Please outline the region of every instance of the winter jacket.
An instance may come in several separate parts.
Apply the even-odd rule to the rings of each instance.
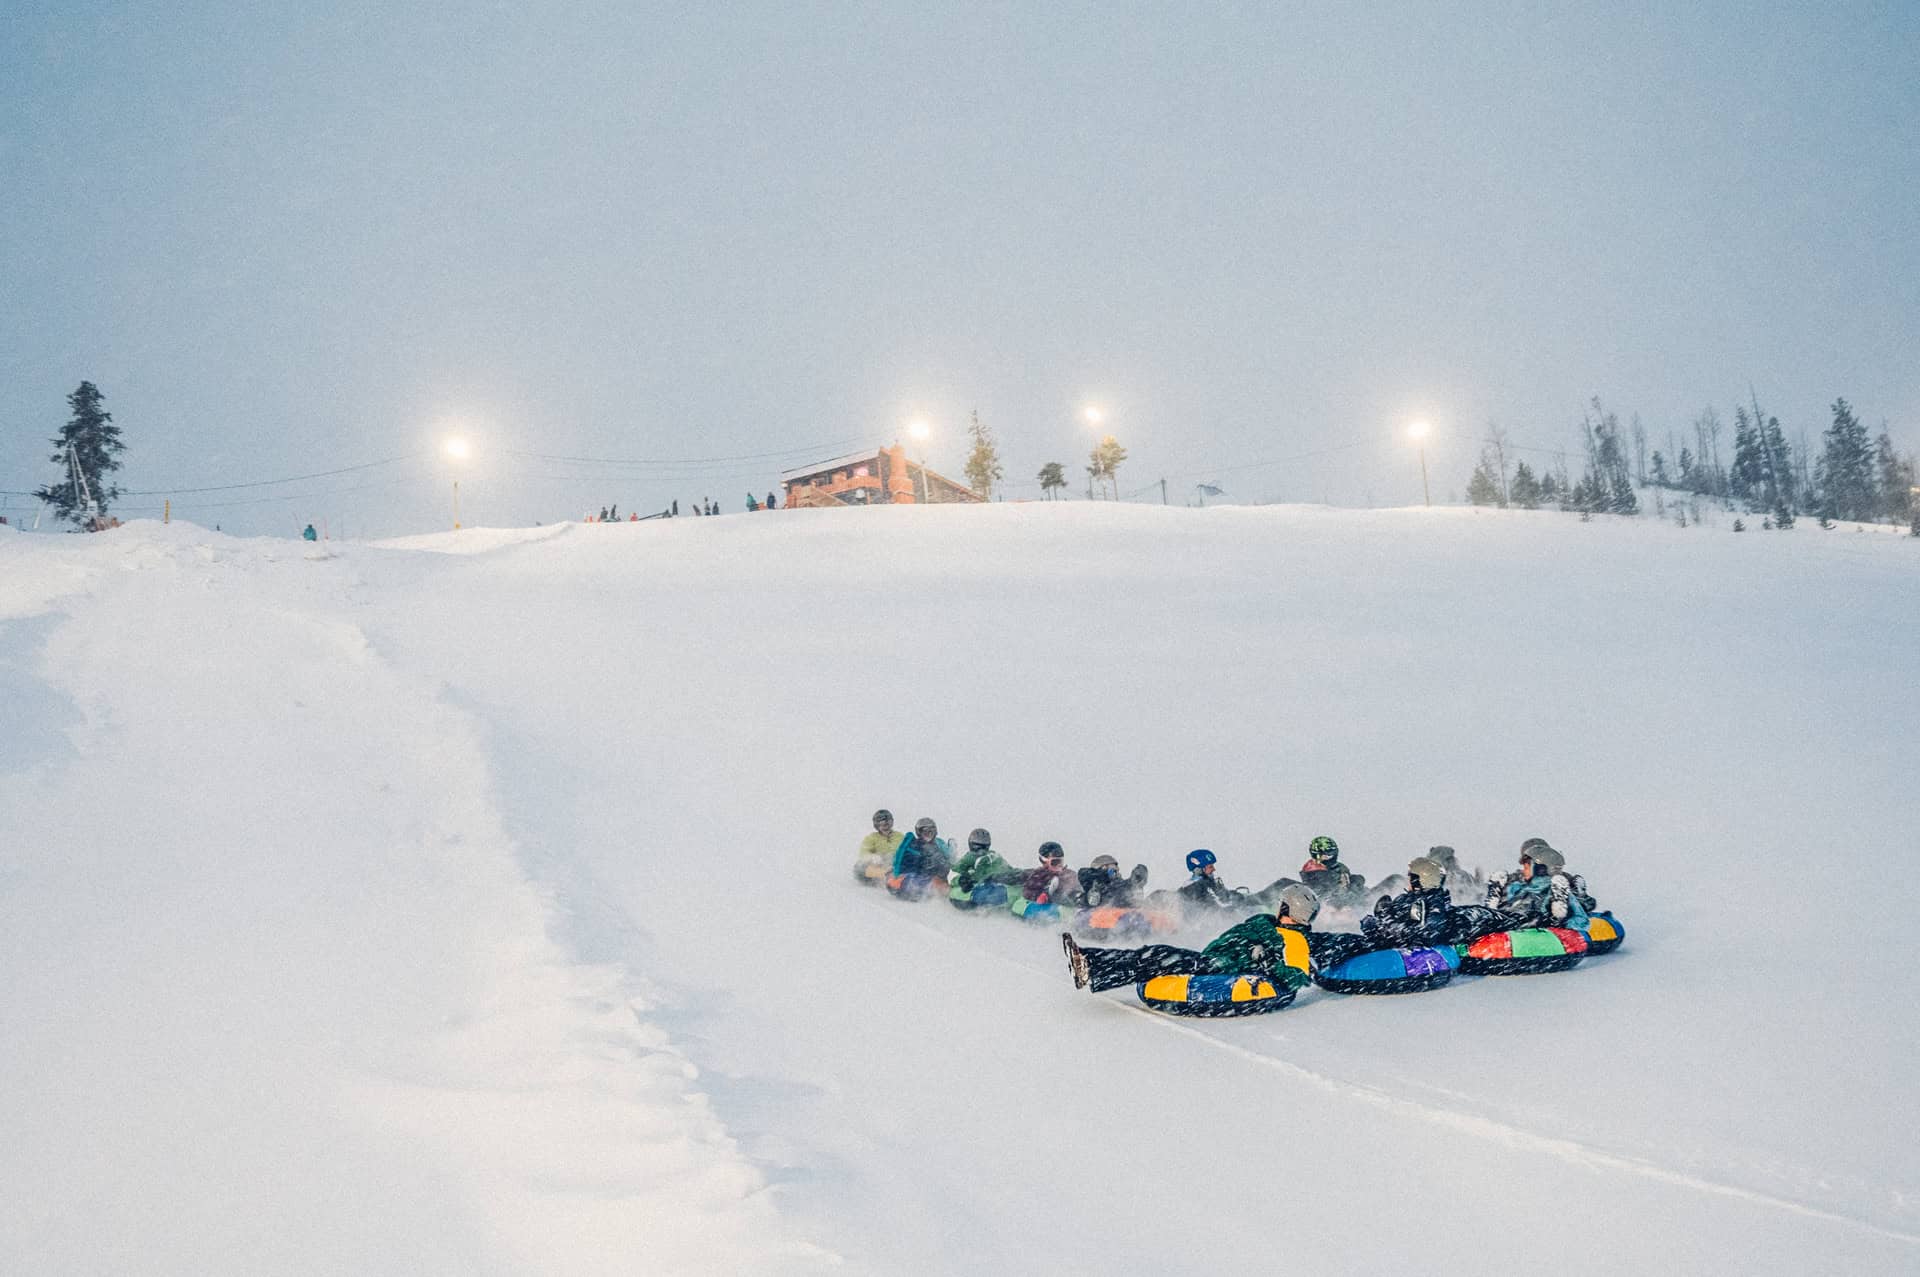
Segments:
[[[1208,875],[1196,875],[1191,881],[1176,891],[1184,903],[1203,906],[1230,907],[1240,899],[1239,895],[1220,882],[1217,877]]]
[[[1070,903],[1075,899],[1077,881],[1072,872],[1064,866],[1056,867],[1043,864],[1027,873],[1022,885],[1022,891],[1026,900],[1035,903],[1050,903],[1058,905]]]
[[[954,864],[950,872],[950,883],[963,892],[970,892],[976,887],[988,882],[1010,883],[1024,881],[1025,873],[1013,867],[1001,856],[990,848],[975,850],[970,847]]]
[[[859,857],[863,859],[872,858],[885,859],[891,865],[900,846],[907,836],[903,831],[896,830],[885,836],[876,831],[868,834],[862,839],[859,849]]]
[[[1571,880],[1564,874],[1548,875],[1537,873],[1529,879],[1516,876],[1506,882],[1497,907],[1519,921],[1518,925],[1557,926],[1583,929],[1588,921],[1588,911],[1583,902],[1572,890]]]
[[[1288,926],[1282,926],[1274,914],[1256,914],[1224,932],[1203,948],[1202,955],[1218,974],[1257,972],[1280,984],[1297,989],[1307,982],[1312,961],[1307,932]]]
[[[895,853],[891,873],[893,877],[908,874],[923,874],[933,877],[942,877],[947,873],[952,861],[951,845],[948,840],[935,838],[925,845],[916,836],[903,839]]]
[[[1303,883],[1314,891],[1324,901],[1335,897],[1358,892],[1364,889],[1365,879],[1354,874],[1343,864],[1337,863],[1326,864],[1311,858],[1303,865],[1300,876]]]
[[[1083,868],[1078,872],[1081,900],[1088,908],[1103,907],[1130,908],[1137,904],[1135,883],[1132,878],[1119,875],[1116,871],[1112,875],[1089,868]]]
[[[1443,887],[1410,891],[1378,901],[1372,914],[1362,920],[1362,933],[1382,947],[1421,947],[1441,942],[1448,930],[1448,915],[1452,905],[1449,894]]]
[[[309,542],[317,542],[317,533],[313,525],[309,524],[304,529],[302,533],[303,539]]]

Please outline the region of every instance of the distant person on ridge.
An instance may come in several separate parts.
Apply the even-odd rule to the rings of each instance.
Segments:
[[[759,503],[753,494],[750,491],[747,495],[746,507],[748,512],[757,512],[760,508]]]
[[[303,539],[309,542],[316,542],[318,538],[316,530],[313,524],[309,523],[304,529],[301,535]]]

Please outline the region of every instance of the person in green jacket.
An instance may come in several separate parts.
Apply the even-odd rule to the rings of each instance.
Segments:
[[[948,878],[955,893],[962,894],[969,893],[976,887],[989,883],[1009,884],[1022,881],[1026,871],[1013,867],[991,847],[991,833],[983,828],[977,828],[968,836],[967,849],[953,864]]]
[[[1077,988],[1090,988],[1095,992],[1170,974],[1261,974],[1278,986],[1295,990],[1305,985],[1318,956],[1313,950],[1311,924],[1319,909],[1319,899],[1311,889],[1295,883],[1278,892],[1274,913],[1254,915],[1223,932],[1201,950],[1195,951],[1168,945],[1151,945],[1136,949],[1081,948],[1069,933],[1063,933],[1063,943]]]
[[[893,829],[893,818],[890,810],[880,809],[873,814],[872,820],[874,832],[866,835],[861,841],[854,869],[856,879],[868,885],[877,885],[884,880],[891,868],[895,855],[906,835]]]

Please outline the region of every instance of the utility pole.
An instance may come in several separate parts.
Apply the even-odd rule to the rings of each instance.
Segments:
[[[1163,477],[1159,482],[1162,490],[1163,506],[1169,504],[1167,490],[1167,480]]]

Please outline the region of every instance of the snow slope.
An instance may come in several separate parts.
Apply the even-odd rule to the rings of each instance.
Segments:
[[[1896,877],[1920,818],[1905,745],[1919,722],[1920,541],[1800,529],[1778,536],[1486,510],[1171,509],[1078,505],[778,513],[301,547],[144,523],[97,537],[0,539],[0,1120],[0,1252],[24,1271],[1216,1271],[1256,1256],[1330,1268],[1463,1272],[1529,1255],[1578,1271],[1912,1271],[1920,1262],[1920,1165],[1907,1112],[1920,985],[1867,891]],[[1630,929],[1627,949],[1553,978],[1466,981],[1421,998],[1302,1000],[1271,1018],[1189,1026],[1072,990],[1052,934],[856,888],[846,868],[869,811],[880,804],[958,835],[982,823],[1016,859],[1057,837],[1077,865],[1106,850],[1172,884],[1188,847],[1213,846],[1229,880],[1259,884],[1296,867],[1316,832],[1376,879],[1435,841],[1502,868],[1531,833],[1562,846]]]

